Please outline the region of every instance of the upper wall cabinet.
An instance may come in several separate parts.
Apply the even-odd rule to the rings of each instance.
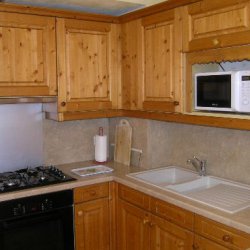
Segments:
[[[0,15],[0,97],[18,96],[57,95],[56,80],[56,56],[55,33],[55,18],[49,17],[21,14],[1,12]]]
[[[179,66],[180,54],[176,53],[178,49],[178,41],[175,36],[177,31],[175,16],[175,11],[173,10],[157,16],[149,17],[142,19],[142,23],[144,30],[144,58],[145,68],[143,90],[143,110],[175,111],[175,106],[179,105],[179,101],[176,100],[176,92],[175,94],[176,87],[175,82],[177,75],[175,75],[174,68]]]
[[[250,2],[246,0],[242,0],[238,1],[234,0],[219,1],[203,0],[202,2],[193,4],[185,7],[184,22],[184,51],[194,51],[206,49],[228,47],[239,45],[250,44]]]
[[[120,82],[119,65],[119,27],[115,24],[58,18],[57,23],[58,55],[58,76],[59,92],[58,99],[60,112],[68,112],[92,110],[109,109],[117,107],[117,93]]]
[[[178,10],[171,10],[123,24],[122,29],[123,39],[122,54],[123,64],[122,62],[123,102],[124,109],[138,109],[154,111],[180,111],[180,105],[182,78],[181,80],[182,65],[181,42],[182,38],[181,33],[181,21]]]

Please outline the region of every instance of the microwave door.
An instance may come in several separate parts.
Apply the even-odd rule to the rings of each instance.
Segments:
[[[196,87],[195,91],[196,95],[195,102],[195,108],[199,110],[204,110],[227,111],[231,111],[232,109],[231,96],[231,90],[232,92],[231,85],[231,74],[223,75],[211,75],[197,76],[196,79]]]

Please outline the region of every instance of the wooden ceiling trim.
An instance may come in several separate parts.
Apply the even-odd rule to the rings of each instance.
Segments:
[[[124,23],[127,22],[144,17],[161,12],[172,9],[178,7],[183,6],[197,2],[203,1],[201,0],[168,0],[170,1],[163,2],[146,8],[131,12],[132,13],[125,14],[119,17],[119,19],[120,23]]]
[[[114,16],[88,13],[72,11],[61,10],[57,9],[51,9],[47,8],[37,7],[22,5],[4,3],[0,3],[0,12],[20,13],[25,14],[39,15],[44,16],[57,17],[75,19],[93,21],[101,22],[114,23],[119,23],[119,21],[118,17]]]

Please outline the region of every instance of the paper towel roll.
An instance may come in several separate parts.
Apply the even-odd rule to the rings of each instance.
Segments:
[[[105,135],[95,135],[94,137],[95,153],[95,161],[100,162],[106,162],[107,160],[107,136]]]

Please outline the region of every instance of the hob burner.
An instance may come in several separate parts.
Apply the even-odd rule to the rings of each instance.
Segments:
[[[11,172],[0,173],[0,193],[8,192],[13,191],[17,191],[17,190],[29,188],[54,184],[70,181],[75,180],[75,179],[67,175],[60,170],[53,166],[37,166],[39,167],[31,168],[26,168]]]

